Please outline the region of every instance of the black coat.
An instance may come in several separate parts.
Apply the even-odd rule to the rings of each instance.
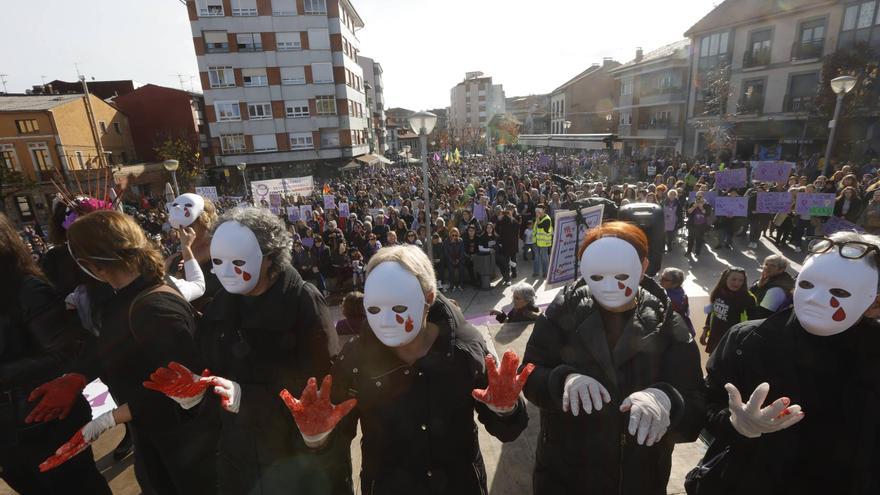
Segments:
[[[409,366],[375,337],[366,324],[361,332],[361,337],[347,344],[334,365],[334,404],[355,396],[359,402],[334,432],[334,436],[344,438],[347,445],[353,437],[359,420],[363,435],[361,446],[362,456],[361,493],[374,495],[434,494],[477,495],[488,493],[485,468],[480,450],[474,412],[490,434],[504,442],[514,441],[526,427],[528,420],[525,404],[521,398],[514,414],[501,417],[470,396],[473,389],[486,387],[487,380],[484,359],[488,352],[484,339],[474,327],[466,322],[460,310],[442,295],[438,295],[428,314],[428,321],[436,324],[441,330],[428,354]]]
[[[331,353],[328,342],[328,329],[335,335],[323,297],[313,285],[304,281],[295,269],[289,268],[281,272],[273,285],[261,296],[249,297],[220,291],[208,307],[198,329],[197,340],[213,374],[238,382],[241,388],[240,411],[236,414],[221,411],[223,426],[219,444],[221,493],[238,494],[274,494],[295,491],[317,495],[350,493],[350,459],[348,450],[328,448],[315,455],[306,446],[291,414],[278,395],[285,388],[296,397],[300,396],[309,378],[316,377],[319,381],[329,372]]]
[[[709,421],[707,429],[716,438],[707,455],[711,456],[729,446],[721,483],[724,488],[712,492],[719,494],[765,495],[785,493],[822,494],[880,494],[880,417],[876,413],[880,400],[880,324],[873,320],[864,319],[844,333],[828,337],[811,336],[801,328],[791,309],[762,320],[746,322],[729,329],[707,364],[707,405]],[[738,387],[744,402],[762,381],[771,385],[764,407],[784,395],[802,407],[806,415],[802,421],[789,428],[753,439],[742,436],[730,424],[726,382]]]
[[[581,280],[566,287],[538,320],[530,337],[522,362],[537,365],[524,388],[526,398],[541,408],[541,429],[538,442],[534,475],[534,493],[538,495],[585,493],[638,495],[665,494],[671,467],[671,455],[675,443],[695,440],[705,420],[704,393],[699,353],[683,320],[674,312],[663,290],[650,279],[644,279],[637,298],[638,305],[613,351],[609,350],[600,310],[591,297],[588,286]],[[628,414],[619,412],[619,405],[631,394],[649,387],[659,388],[671,399],[671,426],[659,442],[651,447],[640,446],[627,431]],[[582,412],[577,417],[562,411],[562,398],[565,379],[570,373],[580,373],[591,377],[603,384],[611,395],[611,402],[589,415]]]
[[[496,228],[501,246],[501,252],[506,256],[512,258],[517,255],[519,248],[519,240],[520,226],[519,222],[509,216],[505,215],[497,222]]]

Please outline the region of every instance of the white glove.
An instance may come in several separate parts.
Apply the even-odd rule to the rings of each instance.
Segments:
[[[793,405],[789,406],[790,400],[786,397],[779,398],[770,405],[764,408],[761,407],[769,392],[770,386],[765,381],[756,387],[747,403],[743,404],[740,392],[733,384],[727,383],[725,387],[729,397],[730,421],[736,431],[748,438],[757,438],[766,433],[772,433],[790,427],[803,419],[804,413],[799,405]]]
[[[240,385],[236,382],[220,377],[215,376],[211,378],[211,383],[214,387],[214,392],[221,397],[221,406],[230,413],[238,413],[240,408],[241,392]]]
[[[82,433],[84,440],[88,443],[92,443],[100,437],[106,431],[116,426],[116,422],[113,416],[113,411],[109,411],[88,422],[82,429]]]
[[[600,383],[591,377],[575,373],[572,373],[567,376],[565,381],[562,402],[563,411],[567,412],[571,411],[574,416],[578,416],[581,406],[586,414],[591,414],[594,409],[598,411],[602,409],[603,403],[609,403],[611,399],[608,390]]]
[[[641,391],[635,392],[625,399],[619,408],[621,412],[630,412],[628,431],[630,435],[635,436],[638,444],[650,447],[659,441],[666,432],[670,424],[671,400],[662,390],[655,388],[648,388]]]

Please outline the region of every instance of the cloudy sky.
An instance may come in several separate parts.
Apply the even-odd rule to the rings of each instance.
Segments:
[[[352,0],[367,25],[358,33],[362,54],[379,60],[384,69],[386,107],[402,106],[413,110],[448,106],[450,89],[469,71],[482,71],[504,85],[506,96],[547,93],[604,56],[623,62],[630,60],[639,46],[647,51],[682,38],[683,32],[719,2],[715,0],[616,0],[612,1],[556,0]],[[130,79],[175,87],[199,89],[198,71],[185,6],[178,0],[5,0],[16,5],[5,12],[0,42],[4,48],[0,63],[0,74],[5,74],[9,92],[21,92],[45,79],[76,80],[76,64],[84,75],[98,79]]]

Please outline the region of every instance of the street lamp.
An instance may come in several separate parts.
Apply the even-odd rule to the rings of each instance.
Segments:
[[[571,127],[572,123],[572,122],[567,120],[563,122],[564,131],[564,135],[568,133],[568,129]]]
[[[427,137],[432,131],[436,123],[437,117],[435,114],[428,112],[417,112],[409,117],[409,123],[413,131],[419,134],[420,139],[421,157],[421,162],[423,177],[423,183],[424,203],[426,234],[424,248],[429,258],[433,259],[432,253],[431,230],[431,213],[429,193],[429,180],[427,156]]]
[[[825,162],[823,170],[823,175],[830,177],[831,168],[830,159],[838,121],[841,108],[844,96],[854,88],[857,80],[855,77],[846,75],[835,78],[830,81],[830,85],[832,89],[837,96],[833,118],[829,123],[829,137],[826,148],[825,157]]]
[[[247,201],[248,191],[247,180],[245,172],[247,165],[245,162],[241,162],[236,165],[236,167],[241,173],[243,184],[244,189],[244,193],[243,200]]]
[[[175,195],[179,197],[180,193],[179,188],[176,176],[176,171],[179,167],[179,161],[177,160],[170,159],[163,162],[163,167],[168,171],[172,173],[172,177],[173,181]]]

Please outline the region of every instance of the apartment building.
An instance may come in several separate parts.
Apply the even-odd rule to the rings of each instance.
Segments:
[[[864,41],[880,47],[880,19],[877,15],[877,1],[851,2],[820,0],[790,0],[785,2],[757,0],[726,0],[690,28],[684,35],[691,39],[691,61],[692,87],[689,92],[685,153],[691,155],[724,149],[743,159],[755,158],[766,159],[791,158],[823,150],[827,141],[827,117],[818,116],[815,99],[820,89],[823,58],[837,50],[851,49],[856,41]]]
[[[685,39],[653,50],[645,54],[641,48],[637,49],[634,59],[608,71],[616,83],[617,98],[614,111],[618,120],[618,134],[624,145],[623,149],[624,155],[645,157],[664,156],[681,152],[686,111],[687,86],[690,64],[690,40]]]
[[[514,97],[510,97],[506,99],[506,111],[521,123],[521,132],[524,134],[548,134],[550,131],[550,98],[548,94],[542,95],[533,95]]]
[[[492,76],[487,76],[480,72],[467,72],[464,80],[452,88],[450,92],[450,106],[447,111],[449,130],[453,142],[468,149],[473,149],[483,145],[488,125],[494,115],[506,113],[506,107],[504,91],[502,84],[493,84]]]
[[[341,166],[369,152],[366,98],[363,71],[358,63],[360,47],[356,32],[365,25],[349,0],[186,0],[205,99],[206,116],[218,165],[231,166],[241,162],[248,163],[247,172],[252,179],[272,178],[315,172]]]
[[[616,126],[612,115],[614,106],[615,82],[609,71],[621,64],[607,57],[602,64],[595,63],[554,90],[550,94],[550,134],[588,134],[612,132]]]
[[[371,58],[359,56],[359,63],[363,71],[365,84],[367,109],[370,149],[371,153],[382,155],[387,149],[387,139],[384,93],[384,85],[382,79],[383,70],[380,64]]]

